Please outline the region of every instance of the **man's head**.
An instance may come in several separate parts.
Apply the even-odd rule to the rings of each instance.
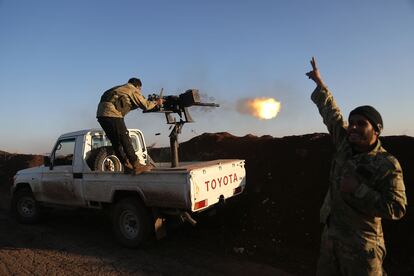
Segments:
[[[128,80],[128,84],[129,83],[133,85],[138,88],[141,88],[142,84],[141,80],[137,78],[131,78]]]
[[[365,151],[370,149],[376,143],[381,132],[383,128],[383,123],[382,118],[380,114],[376,109],[371,106],[360,106],[351,111],[349,115],[349,125],[347,130],[348,136],[348,140],[351,144],[355,150],[361,151]]]

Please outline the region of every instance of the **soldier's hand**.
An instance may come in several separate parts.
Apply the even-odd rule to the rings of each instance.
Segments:
[[[356,178],[356,177],[355,177],[351,175],[347,176],[344,176],[341,181],[340,186],[340,191],[343,193],[347,193],[347,194],[355,192],[355,191],[359,186],[360,184]]]
[[[165,99],[161,98],[160,98],[156,100],[156,104],[159,106],[162,106],[165,101]]]
[[[325,85],[323,81],[320,73],[317,67],[316,62],[316,60],[313,56],[312,59],[310,62],[312,66],[312,70],[305,74],[311,79],[319,86],[325,86]]]

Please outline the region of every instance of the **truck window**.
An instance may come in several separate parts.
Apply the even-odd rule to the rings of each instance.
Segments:
[[[144,141],[141,133],[138,133],[139,138],[142,151],[142,152],[146,152],[145,151]]]
[[[102,135],[93,135],[92,138],[92,149],[96,149],[101,147],[110,146],[111,146],[111,144],[109,140],[106,136]]]
[[[109,146],[111,146],[111,143],[109,139],[104,135],[97,134],[92,136],[92,150],[95,149],[102,147]],[[135,135],[130,135],[131,140],[134,151],[137,151],[138,147],[138,143],[137,138]]]
[[[67,139],[65,140],[60,140],[56,146],[53,155],[53,165],[55,166],[72,165],[75,146],[75,139]]]

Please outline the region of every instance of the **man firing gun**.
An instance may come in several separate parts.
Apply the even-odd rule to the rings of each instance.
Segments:
[[[129,113],[132,110],[140,108],[145,111],[154,109],[162,105],[164,101],[162,98],[152,101],[147,101],[141,93],[141,89],[142,83],[140,79],[136,78],[130,78],[128,83],[114,87],[104,92],[99,103],[96,117],[99,123],[105,132],[111,143],[116,155],[123,165],[125,173],[141,174],[152,169],[152,165],[141,165],[134,151],[124,120],[125,115]]]

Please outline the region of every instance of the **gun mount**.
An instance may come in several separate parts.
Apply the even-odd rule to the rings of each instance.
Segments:
[[[194,89],[190,89],[177,96],[175,95],[164,96],[155,94],[148,95],[148,100],[153,101],[157,100],[161,98],[165,100],[162,106],[148,111],[146,112],[151,112],[166,113],[167,124],[174,124],[177,120],[171,115],[174,113],[179,114],[180,120],[185,122],[183,123],[194,122],[188,110],[188,107],[195,106],[218,107],[220,105],[213,103],[202,103],[200,97],[198,90]]]
[[[174,126],[169,136],[170,140],[171,162],[171,167],[179,167],[178,146],[178,136],[181,132],[182,128],[185,123],[189,123],[194,122],[189,112],[188,108],[192,106],[219,107],[219,105],[215,103],[205,103],[201,102],[201,98],[199,93],[197,89],[190,89],[177,96],[176,95],[162,96],[162,89],[160,95],[152,94],[148,96],[148,100],[155,101],[161,98],[164,99],[163,105],[153,109],[145,112],[158,113],[164,113],[166,117],[167,124],[172,124]],[[174,114],[178,114],[179,120],[172,116]]]

